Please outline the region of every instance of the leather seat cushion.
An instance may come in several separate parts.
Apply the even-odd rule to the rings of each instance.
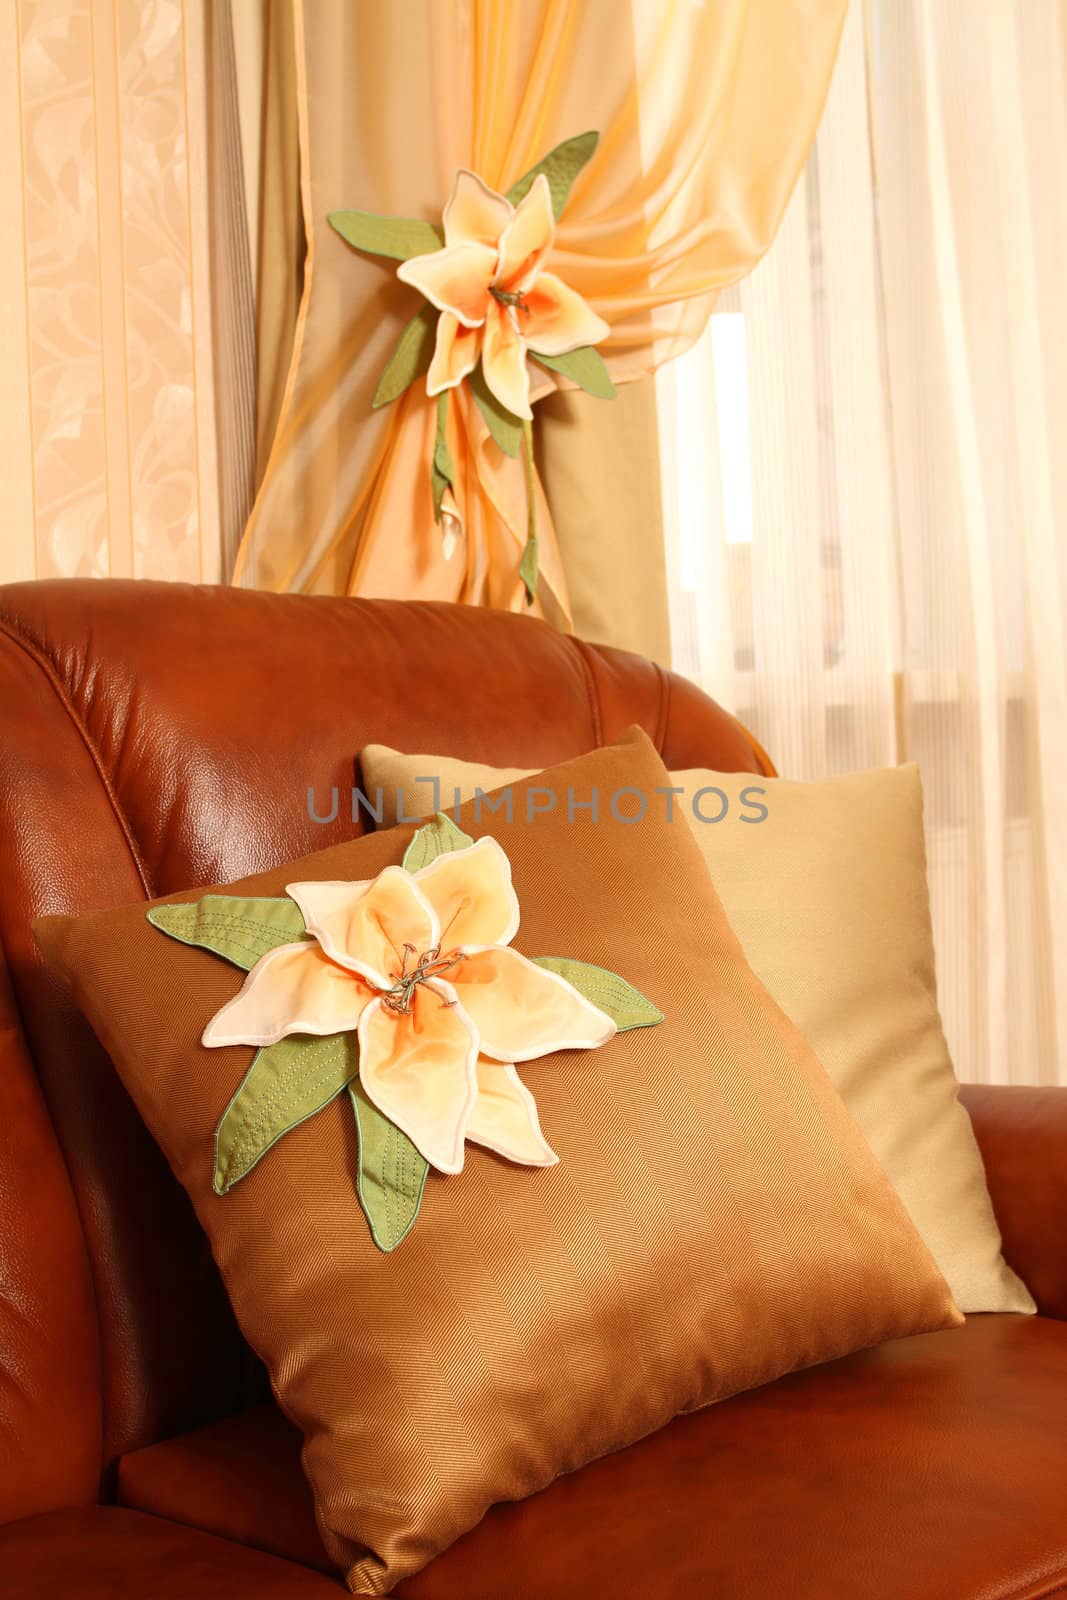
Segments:
[[[721,1600],[824,1600],[829,1594],[869,1600],[1033,1600],[1067,1589],[1067,1322],[1007,1315],[971,1317],[963,1328],[905,1339],[798,1374],[676,1421],[657,1435],[560,1480],[531,1500],[497,1507],[469,1534],[395,1592],[400,1600],[571,1600],[609,1592],[615,1600],[675,1600],[709,1593]],[[303,1561],[317,1559],[310,1500],[300,1472],[298,1435],[278,1416],[264,1411],[233,1419],[125,1458],[120,1481],[123,1501],[240,1538]]]
[[[318,1535],[311,1492],[300,1467],[301,1435],[275,1405],[269,1404],[126,1455],[119,1465],[118,1497],[123,1505],[188,1524],[325,1571],[334,1571]]]
[[[184,1600],[339,1600],[345,1595],[335,1579],[203,1533],[120,1508],[94,1506],[54,1512],[13,1522],[0,1529],[0,1591],[6,1600]]]

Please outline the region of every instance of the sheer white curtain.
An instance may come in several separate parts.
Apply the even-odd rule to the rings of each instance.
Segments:
[[[1067,1082],[1067,293],[1067,137],[1064,10],[1055,0],[854,0],[819,140],[773,250],[714,317],[704,340],[658,376],[674,662],[745,718],[787,775],[808,778],[913,758],[921,763],[942,1010],[962,1079]]]

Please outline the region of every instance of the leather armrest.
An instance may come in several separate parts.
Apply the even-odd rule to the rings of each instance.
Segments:
[[[1067,1087],[963,1085],[960,1098],[970,1114],[985,1165],[989,1191],[1003,1239],[1005,1257],[1027,1283],[1042,1314],[1067,1320]]]

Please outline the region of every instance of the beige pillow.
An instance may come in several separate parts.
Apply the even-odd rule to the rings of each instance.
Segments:
[[[965,1312],[1034,1312],[1035,1302],[1001,1254],[1001,1242],[969,1116],[957,1099],[957,1083],[937,1007],[935,968],[926,873],[920,776],[915,764],[812,783],[692,769],[671,775],[681,791],[671,802],[689,819],[730,921],[753,968],[813,1047],[892,1181]],[[412,818],[434,810],[431,778],[439,779],[441,808],[461,802],[530,776],[527,770],[489,767],[443,757],[403,754],[372,744],[361,753],[363,788],[373,802],[381,785],[385,827],[395,821],[398,808]],[[666,808],[666,796],[651,796],[657,807]]]

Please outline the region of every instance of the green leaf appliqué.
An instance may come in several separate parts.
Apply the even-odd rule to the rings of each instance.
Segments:
[[[427,372],[432,360],[436,337],[437,309],[427,301],[406,325],[379,380],[371,403],[373,409],[378,409],[394,401],[418,378]]]
[[[181,942],[209,950],[247,971],[270,950],[306,937],[303,916],[291,898],[252,898],[207,894],[199,902],[158,906],[147,912],[147,919],[164,933]]]
[[[585,997],[614,1019],[619,1032],[658,1024],[664,1020],[663,1014],[646,998],[623,978],[608,970],[592,964],[568,958],[546,956],[533,958],[536,964],[560,975]]]
[[[389,1253],[398,1246],[410,1230],[418,1214],[428,1172],[428,1164],[411,1141],[372,1104],[356,1078],[348,1086],[358,1131],[360,1158],[357,1186],[359,1199],[375,1243],[384,1252]]]
[[[467,848],[475,842],[467,835],[443,812],[439,812],[432,821],[421,826],[414,835],[405,853],[402,864],[407,872],[416,873],[442,854]]]
[[[607,399],[615,398],[617,392],[603,359],[594,346],[584,346],[563,355],[549,357],[530,350],[530,357],[539,364],[568,378],[588,393],[598,398]]]
[[[345,1088],[358,1069],[358,1048],[355,1034],[324,1037],[294,1035],[259,1050],[216,1129],[214,1187],[221,1196],[237,1183],[284,1134],[317,1112]],[[204,948],[247,971],[272,949],[306,938],[302,914],[292,899],[206,895],[198,903],[157,906],[147,913],[148,920],[162,932],[188,945]]]
[[[443,497],[446,489],[454,487],[454,464],[448,447],[446,430],[448,399],[447,391],[438,396],[436,437],[431,472],[432,492],[435,522],[441,522]]]
[[[226,1195],[284,1135],[325,1107],[356,1078],[358,1071],[358,1044],[355,1032],[324,1037],[293,1035],[259,1050],[217,1127],[215,1138],[215,1168],[213,1186],[217,1194]]]
[[[359,210],[339,210],[328,214],[327,220],[337,233],[348,243],[361,251],[403,261],[415,256],[435,252],[444,245],[443,232],[438,226],[420,219],[384,216]]]
[[[539,174],[544,173],[548,179],[554,216],[558,220],[567,202],[574,180],[593,154],[598,144],[599,134],[593,129],[560,143],[534,166],[518,179],[505,196],[513,205],[517,205],[532,186]]]
[[[467,380],[479,410],[494,441],[505,454],[513,458],[517,456],[522,445],[523,431],[522,420],[503,407],[488,387],[480,361]]]
[[[536,490],[537,486],[532,422],[523,419],[522,428],[524,451],[527,502],[527,537],[519,565],[519,575],[524,585],[528,605],[535,601],[539,570],[539,547],[536,532]]]
[[[519,563],[519,576],[523,583],[528,604],[532,604],[536,596],[539,570],[539,546],[537,536],[529,535]]]

